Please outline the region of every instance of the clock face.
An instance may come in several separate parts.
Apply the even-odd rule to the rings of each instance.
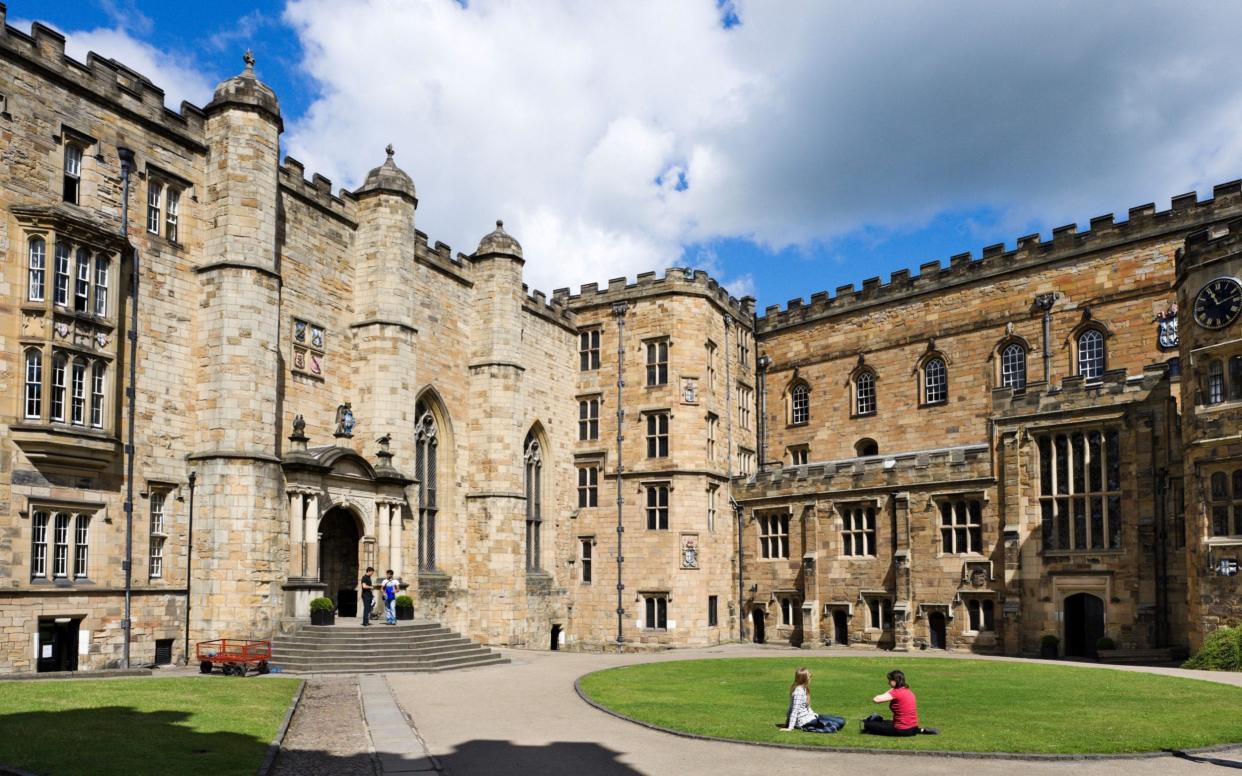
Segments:
[[[1201,326],[1210,329],[1220,329],[1235,321],[1242,310],[1242,283],[1231,277],[1223,277],[1210,281],[1199,292],[1195,299],[1193,311],[1194,320]]]

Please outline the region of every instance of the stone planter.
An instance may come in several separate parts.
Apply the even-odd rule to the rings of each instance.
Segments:
[[[1040,650],[1040,658],[1045,659],[1054,660],[1058,658],[1058,645],[1041,645]]]
[[[396,607],[396,617],[398,621],[406,620],[411,621],[414,619],[414,611],[412,607]]]
[[[328,611],[311,611],[311,625],[327,626],[334,625],[335,617],[334,612]]]

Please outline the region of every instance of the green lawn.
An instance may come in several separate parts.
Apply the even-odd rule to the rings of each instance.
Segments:
[[[680,661],[630,666],[593,673],[579,680],[583,692],[595,702],[632,718],[684,732],[733,739],[830,747],[1044,753],[1113,753],[1199,747],[1242,741],[1242,689],[1203,681],[1087,667],[973,660],[892,658],[775,658]],[[887,705],[872,704],[871,697],[888,689],[884,674],[895,668],[903,669],[918,699],[920,724],[940,728],[941,735],[893,739],[860,734],[858,721],[875,710],[889,717]],[[812,670],[811,705],[817,713],[846,717],[850,724],[836,735],[783,731],[790,683],[797,668],[804,665]]]
[[[95,775],[180,774],[253,774],[258,768],[298,685],[297,679],[281,678],[202,677],[79,680],[0,683],[0,763],[41,774],[91,773]]]

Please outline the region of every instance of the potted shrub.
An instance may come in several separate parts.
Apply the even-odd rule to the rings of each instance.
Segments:
[[[1044,659],[1056,659],[1059,654],[1059,638],[1052,634],[1046,634],[1041,637],[1040,646],[1040,657]]]
[[[414,616],[413,601],[411,597],[407,595],[398,595],[395,600],[395,604],[396,616],[398,620],[413,620]]]
[[[324,597],[318,597],[310,601],[311,625],[333,625],[335,618],[335,607],[331,599]]]
[[[1115,642],[1111,637],[1103,636],[1096,640],[1096,652],[1116,650],[1116,646]]]

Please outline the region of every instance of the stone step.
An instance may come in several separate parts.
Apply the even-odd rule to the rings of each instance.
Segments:
[[[375,650],[359,651],[348,650],[272,649],[272,660],[287,659],[299,659],[328,658],[346,660],[369,659],[399,659],[406,658],[410,659],[429,658],[450,654],[473,652],[482,648],[475,645],[458,645],[432,649]]]
[[[360,649],[396,647],[401,646],[434,646],[450,644],[471,644],[471,640],[451,634],[422,638],[325,640],[301,637],[280,637],[272,641],[273,647],[280,646],[316,648],[356,648]]]
[[[399,625],[395,626],[388,626],[381,621],[374,625],[365,627],[361,626],[356,627],[342,628],[334,626],[303,626],[298,629],[297,634],[320,638],[344,638],[375,635],[381,633],[405,636],[440,634],[452,632],[448,628],[433,626],[404,627]]]
[[[345,666],[315,663],[295,663],[273,662],[273,666],[278,666],[283,672],[294,673],[321,673],[330,674],[390,672],[435,672],[454,669],[503,664],[510,663],[509,659],[493,653],[474,657],[432,662],[422,661],[402,661],[370,666],[353,664]]]
[[[382,670],[389,665],[407,665],[411,664],[428,665],[441,665],[463,660],[470,661],[487,658],[496,653],[484,652],[461,652],[430,656],[396,656],[384,659],[377,658],[360,661],[357,657],[340,658],[325,656],[292,656],[279,658],[273,656],[272,663],[280,665],[309,665],[327,668],[347,668],[354,667],[356,671],[360,665],[366,670]]]

